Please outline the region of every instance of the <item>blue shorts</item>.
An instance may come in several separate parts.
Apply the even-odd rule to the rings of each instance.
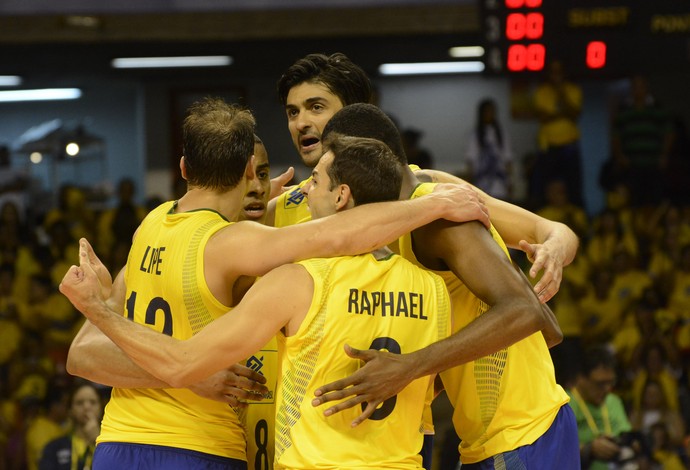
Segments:
[[[514,470],[542,470],[547,469],[570,470],[580,470],[580,462],[579,443],[575,416],[570,406],[566,404],[562,406],[548,431],[536,440],[533,444],[520,447],[512,451],[502,453],[480,462],[469,464],[463,464],[459,467],[463,470],[493,470],[497,469]]]
[[[97,445],[94,454],[92,470],[187,470],[191,469],[206,470],[247,470],[247,462],[240,460],[223,457],[190,450],[163,446],[141,444],[110,442],[105,442]]]

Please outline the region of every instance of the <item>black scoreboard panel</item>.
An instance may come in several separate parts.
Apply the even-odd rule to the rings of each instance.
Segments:
[[[479,0],[482,17],[486,72],[492,74],[516,74],[527,75],[540,72],[550,60],[558,59],[564,62],[571,76],[583,78],[614,78],[636,73],[690,73],[690,0]]]

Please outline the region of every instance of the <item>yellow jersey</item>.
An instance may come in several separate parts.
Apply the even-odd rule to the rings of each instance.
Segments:
[[[231,223],[213,210],[202,210],[174,213],[176,202],[169,201],[154,209],[140,225],[129,254],[125,272],[126,294],[125,314],[129,319],[181,340],[187,339],[230,309],[215,298],[206,283],[204,275],[204,249],[210,237]],[[114,388],[105,413],[98,442],[120,442],[167,446],[191,450],[246,461],[244,431],[235,411],[226,404],[201,397],[187,389],[130,389]]]
[[[495,455],[532,443],[549,429],[559,410],[569,399],[567,394],[555,380],[555,372],[548,348],[541,332],[537,332],[507,348],[490,355],[445,371],[440,374],[449,399],[454,408],[453,423],[461,442],[459,447],[462,463],[475,463]],[[449,291],[452,305],[452,332],[457,332],[488,310],[489,306],[476,297],[451,271],[436,271],[444,280]],[[401,256],[420,266],[412,248],[412,238],[409,234],[400,239]],[[413,192],[412,198],[431,192],[436,183],[422,183]],[[499,234],[491,226],[491,235],[508,257],[508,251]]]
[[[416,379],[399,394],[389,399],[367,420],[354,429],[349,424],[363,411],[359,406],[328,417],[323,416],[323,409],[311,405],[316,387],[352,375],[362,364],[348,357],[343,350],[345,343],[360,349],[384,349],[392,353],[406,353],[416,351],[449,335],[449,297],[441,278],[417,267],[393,253],[380,261],[371,254],[358,256],[308,260],[301,263],[314,280],[314,290],[312,304],[297,333],[291,337],[278,336],[282,372],[278,390],[276,422],[276,469],[358,469],[371,468],[420,469],[423,437],[422,414],[430,377]]]

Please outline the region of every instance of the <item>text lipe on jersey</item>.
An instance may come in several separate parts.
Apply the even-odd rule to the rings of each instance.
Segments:
[[[163,261],[163,253],[166,248],[164,247],[157,247],[147,246],[141,261],[140,267],[140,271],[148,273],[152,273],[156,275],[160,275]]]

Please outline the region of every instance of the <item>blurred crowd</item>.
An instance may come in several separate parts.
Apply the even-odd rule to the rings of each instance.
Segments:
[[[69,392],[74,380],[65,369],[69,345],[83,323],[83,317],[58,290],[59,283],[67,269],[78,260],[77,240],[82,236],[94,241],[107,266],[114,270],[113,276],[124,266],[133,234],[148,209],[134,203],[135,187],[131,180],[123,180],[119,184],[115,202],[110,209],[98,211],[91,209],[84,189],[67,184],[61,188],[57,205],[45,211],[23,210],[12,200],[5,200],[0,207],[0,469],[35,469],[44,447],[49,441],[67,432],[69,424]],[[102,389],[103,396],[107,396],[108,390]]]

